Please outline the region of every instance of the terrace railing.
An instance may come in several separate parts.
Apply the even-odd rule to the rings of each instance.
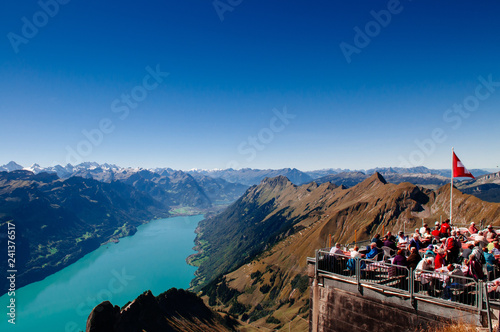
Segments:
[[[440,303],[444,305],[451,305],[477,309],[479,311],[489,308],[489,304],[486,300],[484,283],[464,276],[452,276],[448,274],[423,270],[412,270],[405,267],[390,264],[386,262],[367,259],[354,259],[346,255],[332,254],[326,249],[316,250],[316,275],[330,276],[351,283],[357,283],[359,287],[364,286],[385,291],[389,290],[402,296]]]

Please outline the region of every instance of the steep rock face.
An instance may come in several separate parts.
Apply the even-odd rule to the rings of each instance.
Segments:
[[[6,234],[7,222],[16,224],[16,266],[18,267],[17,286],[20,287],[43,278],[65,267],[109,240],[135,233],[137,226],[156,217],[165,217],[169,214],[160,204],[148,195],[144,194],[125,184],[118,182],[104,183],[94,180],[75,177],[64,180],[59,179],[56,174],[42,173],[36,174],[26,171],[15,171],[11,172],[0,172],[0,227],[2,234]],[[3,260],[1,264],[6,269],[7,260]]]
[[[225,319],[208,308],[195,294],[179,289],[173,288],[155,298],[150,290],[144,293],[121,309],[117,306],[113,306],[109,301],[104,302],[95,307],[89,315],[86,328],[86,332],[126,332],[149,331],[232,331],[236,322],[228,318]]]

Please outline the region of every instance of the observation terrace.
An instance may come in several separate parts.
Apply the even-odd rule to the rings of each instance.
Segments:
[[[310,331],[344,331],[348,332],[365,331],[413,331],[433,325],[442,325],[453,321],[467,323],[491,331],[497,318],[500,302],[496,292],[487,293],[491,283],[460,276],[451,276],[447,273],[423,270],[412,270],[402,266],[393,265],[385,258],[381,261],[360,258],[352,259],[348,255],[330,254],[329,248],[316,250],[315,256],[307,259],[311,290],[310,299]]]

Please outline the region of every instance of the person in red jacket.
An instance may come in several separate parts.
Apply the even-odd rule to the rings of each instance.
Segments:
[[[449,223],[449,219],[446,219],[441,226],[440,232],[440,236],[442,237],[446,237],[449,229],[451,230],[451,227]]]
[[[445,253],[444,249],[439,249],[436,255],[435,260],[435,269],[438,269],[445,265],[444,257],[445,259]]]

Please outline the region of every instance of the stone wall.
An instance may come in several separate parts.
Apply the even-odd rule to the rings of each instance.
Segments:
[[[476,310],[467,310],[456,308],[451,301],[449,306],[410,298],[387,292],[362,286],[358,288],[358,284],[332,279],[324,276],[315,281],[314,265],[309,265],[309,273],[311,285],[310,331],[332,332],[397,331],[415,331],[422,327],[433,325],[441,325],[451,321],[461,321],[484,327],[486,323],[485,314],[479,314]]]

